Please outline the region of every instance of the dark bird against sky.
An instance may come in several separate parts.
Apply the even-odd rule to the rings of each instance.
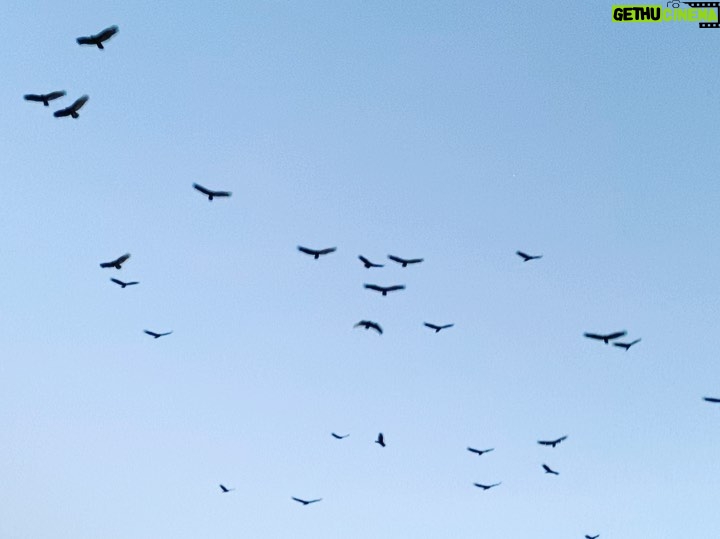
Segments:
[[[602,340],[605,344],[609,344],[609,341],[626,335],[627,331],[620,331],[613,333],[604,335],[602,334],[588,333],[584,333],[585,337],[598,340]]]
[[[89,99],[89,95],[84,95],[79,98],[70,106],[59,110],[54,113],[54,116],[58,118],[63,117],[70,116],[75,119],[79,118],[79,111]]]
[[[542,440],[537,442],[538,444],[546,446],[556,447],[556,445],[567,439],[568,435],[566,435],[554,440],[546,441]]]
[[[135,281],[131,282],[124,282],[120,280],[115,278],[111,278],[110,280],[115,283],[121,286],[123,289],[128,286],[135,285],[139,284],[140,283]]]
[[[522,258],[523,258],[524,263],[528,261],[542,258],[542,255],[529,255],[521,251],[516,251],[516,254]]]
[[[365,268],[375,268],[384,267],[384,265],[373,263],[363,256],[359,254],[358,258],[363,262]]]
[[[629,343],[625,343],[615,342],[612,344],[615,346],[620,347],[625,349],[625,351],[629,350],[629,348],[638,343],[642,340],[641,339],[637,339]]]
[[[381,447],[385,447],[386,445],[384,440],[384,436],[382,432],[381,431],[378,435],[377,440],[374,442],[380,445]]]
[[[49,106],[49,101],[54,100],[66,95],[66,91],[55,91],[47,94],[28,94],[24,95],[24,99],[29,101],[38,102],[42,102],[45,106]]]
[[[228,489],[228,488],[221,484],[219,486],[221,489],[223,493],[227,493],[236,490],[233,488]]]
[[[207,196],[209,201],[211,201],[216,197],[229,197],[233,194],[228,191],[214,191],[206,188],[196,183],[192,183],[194,188]]]
[[[437,333],[444,329],[450,328],[454,326],[454,324],[448,324],[440,326],[433,324],[425,322],[424,321],[424,325],[429,328],[433,329]]]
[[[467,450],[480,456],[481,455],[485,453],[490,452],[494,450],[494,448],[487,449],[483,450],[476,449],[471,447],[467,447]]]
[[[304,506],[321,501],[323,499],[305,500],[294,497],[292,497],[293,500],[298,502],[304,505]]]
[[[380,334],[384,333],[381,327],[378,323],[372,321],[366,320],[361,320],[361,321],[354,325],[354,327],[363,327],[367,330],[372,328],[373,329]]]
[[[711,403],[720,403],[720,398],[708,397],[703,397],[704,400]]]
[[[407,267],[409,263],[410,264],[415,264],[423,262],[424,258],[410,259],[405,259],[392,255],[388,255],[389,259],[398,263],[402,265],[402,267]]]
[[[144,330],[144,334],[145,333],[157,339],[157,338],[172,334],[173,332],[171,331],[163,333],[158,333],[148,330]]]
[[[319,250],[310,249],[302,246],[298,246],[297,249],[302,252],[306,254],[314,256],[315,259],[318,259],[322,255],[326,255],[335,251],[336,251],[336,247],[327,248]]]
[[[488,490],[501,484],[501,482],[497,482],[499,483],[491,484],[487,485],[478,483],[473,483],[474,485],[475,486],[484,490]]]
[[[545,473],[557,475],[559,475],[559,473],[551,469],[548,465],[544,464],[542,464],[542,466],[545,471]]]
[[[337,440],[343,439],[349,436],[349,434],[343,435],[335,434],[337,433],[333,432],[331,434],[334,438],[339,439]]]
[[[592,536],[588,535],[585,535],[585,539],[597,539],[601,536],[598,535],[600,534]]]
[[[94,35],[82,37],[77,38],[77,43],[81,45],[96,45],[100,49],[104,49],[103,43],[109,39],[118,32],[119,28],[116,26],[112,26],[103,30],[99,33]]]
[[[386,296],[388,292],[405,289],[405,285],[397,285],[386,287],[381,286],[373,284],[364,284],[364,288],[381,292],[383,296]]]
[[[113,261],[101,263],[100,266],[102,268],[109,268],[113,267],[117,269],[121,269],[122,264],[130,258],[130,253],[126,253],[126,254],[119,257]]]

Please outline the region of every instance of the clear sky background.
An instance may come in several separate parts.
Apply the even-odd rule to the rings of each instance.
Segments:
[[[700,30],[695,23],[613,25],[610,2],[495,3],[479,2],[8,2],[0,5],[3,193],[0,202],[2,245],[0,400],[0,535],[3,539],[390,538],[406,537],[577,538],[715,538],[718,533],[720,410],[701,398],[720,395],[718,352],[719,112],[717,48],[720,30]],[[627,352],[584,338],[582,333],[624,330],[643,341]],[[121,29],[104,50],[76,45],[75,39],[115,24]],[[23,101],[22,95],[63,89],[69,94],[49,107]],[[51,115],[86,92],[91,97],[76,120]],[[405,284],[408,289],[384,297],[362,288],[363,283]],[[191,183],[233,191],[232,198],[208,202]],[[298,244],[338,251],[317,261],[295,250]],[[390,253],[426,261],[404,269],[384,258]],[[361,318],[379,321],[385,335],[352,328]],[[121,271],[97,266],[126,252],[133,254]],[[422,322],[455,323],[455,328],[435,335]],[[555,449],[538,446],[537,439],[570,436]],[[387,267],[367,271],[356,258],[360,253]],[[513,253],[520,249],[545,258],[525,264]],[[109,281],[110,276],[142,283],[123,290]],[[496,449],[481,458],[466,452],[466,446]],[[142,330],[175,331],[155,341]],[[304,508],[290,497],[324,499]],[[485,493],[471,483],[503,482]],[[561,472],[557,477],[543,474],[542,462]],[[372,443],[382,430],[388,447]],[[222,495],[219,482],[237,490]],[[351,435],[337,442],[330,431]]]

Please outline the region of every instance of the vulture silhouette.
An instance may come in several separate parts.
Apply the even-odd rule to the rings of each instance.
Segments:
[[[637,339],[629,343],[625,343],[615,342],[613,344],[614,346],[624,348],[626,352],[629,348],[638,343],[642,340],[641,339]]]
[[[367,320],[361,320],[361,321],[354,325],[354,327],[358,327],[362,326],[363,327],[367,330],[372,328],[380,334],[384,333],[383,332],[383,331],[379,324],[375,322]]]
[[[135,281],[131,282],[124,282],[120,280],[115,278],[111,278],[110,280],[115,283],[121,286],[123,289],[128,286],[135,285],[139,284],[140,283]]]
[[[381,431],[378,435],[377,440],[374,442],[380,445],[381,447],[385,447],[386,445],[384,440],[384,436],[382,432]]]
[[[555,440],[545,441],[542,440],[537,442],[538,444],[546,446],[556,447],[556,445],[567,439],[568,435],[565,435]]]
[[[336,247],[327,248],[319,250],[316,250],[300,246],[298,246],[297,249],[302,252],[306,254],[314,256],[315,259],[318,259],[322,255],[326,255],[336,251]]]
[[[339,439],[337,440],[343,439],[349,436],[349,434],[344,435],[340,435],[333,432],[331,434],[334,438]]]
[[[46,107],[49,106],[49,101],[54,100],[66,95],[66,91],[55,91],[47,94],[28,94],[24,95],[24,99],[28,101],[38,102],[42,102]]]
[[[584,333],[585,337],[598,340],[602,340],[605,344],[609,344],[609,341],[626,335],[627,331],[619,331],[614,333],[604,335],[602,334],[588,333]]]
[[[112,261],[108,262],[101,263],[100,266],[102,268],[108,268],[113,267],[117,269],[121,269],[122,264],[130,258],[130,253],[126,253],[128,254],[123,255]]]
[[[490,452],[494,450],[494,448],[487,449],[483,450],[476,449],[471,447],[467,447],[467,450],[480,456],[484,454],[485,453]]]
[[[429,328],[433,329],[437,333],[444,329],[450,328],[454,326],[454,324],[448,324],[441,326],[425,322],[424,321],[424,325]]]
[[[293,500],[298,502],[304,505],[304,506],[321,501],[323,499],[305,500],[294,497],[292,497]]]
[[[474,485],[475,486],[484,490],[488,490],[501,484],[501,482],[498,482],[498,483],[486,485],[487,484],[473,483]]]
[[[597,539],[601,536],[599,534],[597,535],[592,536],[588,535],[585,535],[585,539]]]
[[[545,473],[550,474],[559,475],[559,473],[551,469],[548,465],[544,464],[542,464],[542,466],[545,471]]]
[[[420,258],[414,259],[405,259],[392,255],[388,255],[389,259],[398,263],[402,265],[402,267],[407,267],[409,263],[410,264],[415,264],[423,262],[424,259]]]
[[[54,112],[54,116],[58,118],[63,117],[70,116],[75,119],[79,118],[79,111],[89,99],[89,95],[84,95],[79,98],[71,105],[63,109]]]
[[[524,263],[528,261],[542,258],[542,255],[529,255],[521,251],[516,251],[516,254],[522,258],[523,258]]]
[[[216,197],[230,197],[233,193],[226,191],[214,191],[206,188],[196,183],[192,183],[194,188],[207,196],[209,201],[211,201]]]
[[[148,334],[156,339],[173,333],[172,331],[163,333],[158,333],[148,330],[144,330],[144,333]]]
[[[364,288],[381,292],[383,296],[386,296],[388,292],[405,289],[405,285],[396,285],[387,287],[383,287],[378,285],[372,284],[364,284]]]
[[[94,35],[82,37],[77,38],[77,43],[81,45],[96,45],[100,49],[104,49],[103,43],[109,39],[118,32],[119,28],[114,25],[103,30],[99,33]]]
[[[357,256],[363,263],[365,268],[371,268],[375,267],[376,268],[380,267],[384,267],[384,265],[377,264],[370,261],[365,257],[361,255]]]
[[[219,486],[221,489],[223,493],[227,493],[236,490],[233,488],[228,489],[228,488],[221,484]]]

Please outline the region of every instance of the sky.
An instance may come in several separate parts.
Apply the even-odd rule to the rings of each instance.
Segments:
[[[720,225],[717,33],[691,23],[613,24],[610,3],[350,2],[55,2],[31,0],[0,5],[3,123],[0,158],[3,171],[0,355],[0,538],[14,539],[366,538],[430,537],[559,538],[716,538],[718,527],[720,410],[701,398],[720,395],[716,338]],[[627,352],[582,336],[619,330],[643,340]],[[78,46],[74,38],[120,26],[104,50]],[[76,120],[51,115],[83,94],[91,96]],[[69,92],[48,108],[22,100],[24,93]],[[194,182],[234,195],[210,202],[191,187]],[[363,288],[364,283],[407,286],[385,297]],[[338,250],[316,260],[297,251],[297,245]],[[386,259],[388,253],[425,261],[405,269]],[[352,326],[364,318],[381,323],[383,336]],[[98,266],[127,252],[132,255],[120,271]],[[356,258],[361,254],[386,267],[366,270]],[[569,438],[553,449],[535,443],[565,435]],[[456,325],[436,335],[423,322]],[[515,250],[544,256],[524,264]],[[141,281],[123,290],[109,278]],[[323,501],[306,507],[292,501],[292,496]],[[142,330],[174,332],[156,341]],[[467,446],[496,449],[478,458]],[[472,483],[503,483],[486,492]],[[372,443],[382,431],[388,447]],[[543,462],[561,474],[544,475]]]

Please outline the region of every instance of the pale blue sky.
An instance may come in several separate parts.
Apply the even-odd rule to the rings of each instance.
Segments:
[[[0,5],[3,121],[2,304],[0,383],[0,535],[3,539],[390,538],[407,537],[580,538],[714,538],[718,529],[720,410],[700,398],[720,394],[717,354],[718,236],[718,80],[715,56],[720,31],[698,29],[696,24],[619,25],[611,23],[611,3],[347,2],[11,2]],[[582,338],[583,332],[622,330],[643,341],[627,352]],[[115,24],[121,29],[103,51],[76,45],[75,38]],[[66,89],[68,96],[47,108],[21,100],[23,93]],[[78,120],[52,118],[52,113],[86,92],[90,97]],[[209,202],[191,188],[193,182],[234,192],[231,199]],[[361,287],[367,282],[408,287],[384,298]],[[388,253],[426,259],[417,267],[402,268],[384,259]],[[99,269],[98,264],[129,251],[133,255],[121,271]],[[296,245],[339,250],[317,261],[296,251]],[[386,331],[381,337],[352,327],[360,319],[377,320]],[[536,439],[570,436],[556,449],[539,447]],[[518,248],[545,258],[525,265],[514,253]],[[436,336],[422,322],[456,323]],[[323,502],[303,508],[289,497],[323,498]],[[141,332],[144,328],[175,333],[156,341]],[[500,481],[502,486],[484,493],[471,484]],[[110,276],[142,283],[122,291]],[[363,269],[358,253],[387,267]],[[386,434],[387,448],[372,444],[379,430]],[[478,458],[466,446],[496,449]],[[557,477],[542,474],[542,462],[560,471]],[[219,482],[237,490],[221,495]],[[337,442],[329,432],[351,433]]]

